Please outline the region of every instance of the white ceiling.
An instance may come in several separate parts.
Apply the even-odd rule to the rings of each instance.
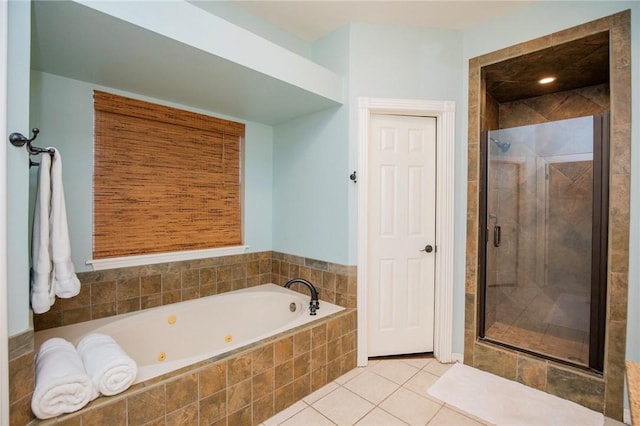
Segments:
[[[403,1],[380,1],[358,0],[354,1],[316,0],[299,0],[295,1],[275,0],[233,0],[236,4],[253,14],[305,41],[312,42],[324,36],[349,22],[355,22],[437,28],[462,29],[476,25],[532,3],[534,1],[469,1],[457,0],[437,1],[425,0]],[[198,5],[206,9],[206,5]]]

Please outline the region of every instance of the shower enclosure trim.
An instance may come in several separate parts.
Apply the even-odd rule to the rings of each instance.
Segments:
[[[631,102],[630,98],[631,64],[630,10],[626,10],[547,35],[469,59],[468,110],[467,239],[465,285],[464,363],[581,404],[615,419],[622,420],[624,408],[624,383],[629,273],[629,210],[631,127]],[[609,184],[612,194],[609,201],[607,288],[606,332],[603,374],[593,373],[478,340],[479,278],[479,246],[481,242],[479,220],[479,148],[485,124],[483,67],[498,63],[603,32],[607,32],[611,44],[615,42],[615,49],[609,49],[611,134]]]
[[[497,339],[487,334],[487,288],[489,281],[487,266],[489,246],[499,247],[495,232],[491,228],[492,223],[499,229],[499,218],[494,210],[489,211],[488,200],[489,189],[491,184],[488,171],[490,162],[506,163],[524,163],[525,159],[517,156],[504,156],[511,146],[511,142],[502,142],[490,136],[488,132],[483,132],[480,148],[479,214],[480,224],[480,241],[486,243],[479,246],[479,280],[478,292],[479,296],[478,335],[480,340],[579,368],[583,368],[601,374],[603,369],[606,308],[607,242],[608,218],[608,190],[609,130],[607,113],[593,116],[593,153],[555,155],[536,158],[536,169],[545,171],[536,177],[537,199],[544,200],[544,219],[537,218],[536,234],[542,237],[543,245],[536,244],[536,281],[540,287],[549,286],[547,264],[549,205],[547,187],[548,166],[552,164],[582,161],[590,161],[593,165],[593,187],[591,227],[592,242],[591,255],[590,309],[588,359],[587,365],[569,361],[552,353],[520,346],[507,340]],[[491,155],[491,148],[494,144],[499,150],[499,155]]]

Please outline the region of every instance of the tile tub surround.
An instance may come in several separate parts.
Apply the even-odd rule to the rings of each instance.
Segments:
[[[29,423],[33,418],[30,406],[35,384],[34,361],[34,332],[30,330],[21,334],[12,336],[9,340],[9,399],[10,425],[23,425]]]
[[[626,11],[469,60],[468,178],[465,313],[465,341],[464,363],[574,401],[618,420],[622,419],[624,391],[624,359],[626,338],[629,226],[630,120],[630,12]],[[603,31],[610,31],[610,72],[611,133],[608,282],[605,355],[603,376],[479,341],[477,320],[480,278],[478,274],[479,182],[479,146],[481,132],[488,117],[481,105],[484,101],[481,67]]]
[[[12,413],[11,425],[36,424],[102,425],[106,424],[129,425],[153,424],[158,425],[184,424],[223,425],[256,425],[356,367],[356,310],[348,309],[315,323],[309,324],[233,352],[225,356],[210,359],[134,386],[125,392],[115,396],[98,398],[80,411],[44,421],[33,419],[29,406],[19,405],[17,409],[28,408],[28,412]]]
[[[272,282],[279,285],[283,285],[292,278],[298,277],[308,280],[317,287],[320,299],[341,306],[349,308],[356,308],[357,280],[357,267],[341,265],[277,252],[273,252],[272,263]],[[308,290],[293,285],[292,289],[307,294]]]
[[[319,289],[320,299],[337,304],[347,299],[350,308],[355,308],[355,285],[356,267],[336,264],[275,252],[262,252],[199,260],[93,272],[78,273],[82,286],[80,295],[74,298],[57,300],[49,313],[34,316],[34,327],[36,331],[158,306],[271,282],[282,284],[297,274],[312,281]],[[9,338],[10,352],[9,372],[10,376],[10,412],[12,425],[27,424],[33,417],[30,407],[31,396],[35,385],[33,366],[34,354],[32,330]]]
[[[48,312],[33,316],[35,331],[126,313],[268,283],[283,285],[288,279],[299,277],[309,280],[318,288],[320,299],[349,308],[356,308],[356,267],[342,265],[276,252],[267,251],[198,260],[177,262],[83,273],[77,274],[82,284],[79,296],[68,299],[58,299]],[[305,288],[292,288],[302,293],[306,292]]]

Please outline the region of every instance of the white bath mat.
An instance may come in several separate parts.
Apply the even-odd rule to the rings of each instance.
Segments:
[[[569,401],[477,369],[461,364],[455,364],[427,390],[429,394],[442,401],[492,424],[514,426],[518,425],[529,426],[557,425],[562,426],[574,426],[604,425],[604,418],[602,414]]]

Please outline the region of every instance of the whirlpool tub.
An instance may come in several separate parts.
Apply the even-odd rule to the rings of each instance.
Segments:
[[[76,345],[82,337],[89,333],[95,332],[109,334],[138,363],[138,372],[135,384],[210,358],[218,356],[344,310],[342,307],[321,301],[317,315],[311,316],[309,310],[309,296],[272,284],[264,285],[178,303],[41,331],[35,333],[36,352],[41,343],[52,337],[63,337]]]

